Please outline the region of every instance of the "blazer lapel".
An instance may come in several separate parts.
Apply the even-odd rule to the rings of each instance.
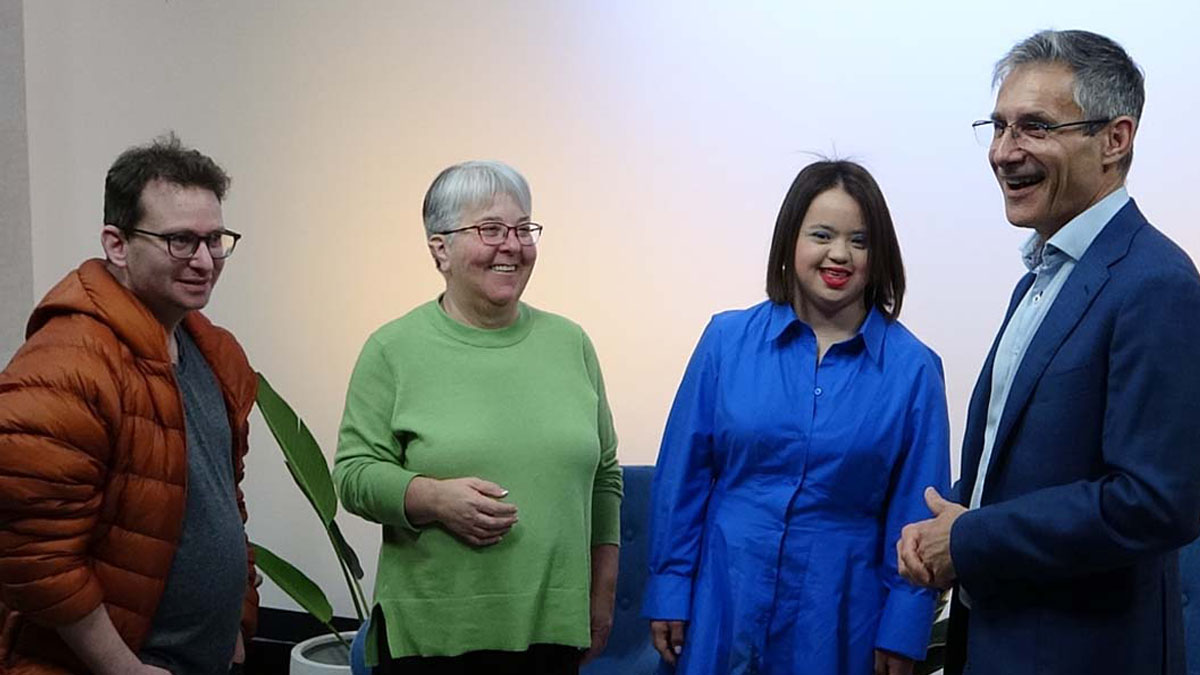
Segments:
[[[1008,441],[1017,420],[1021,416],[1038,381],[1065,340],[1084,315],[1094,299],[1109,278],[1108,268],[1127,253],[1134,232],[1146,222],[1131,200],[1103,229],[1074,268],[1029,345],[1015,376],[998,427],[988,471],[999,465],[1008,450]]]

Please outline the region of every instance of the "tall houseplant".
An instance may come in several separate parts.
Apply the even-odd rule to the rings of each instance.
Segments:
[[[369,610],[360,582],[363,577],[363,570],[356,554],[343,536],[336,522],[337,501],[325,456],[307,427],[290,406],[271,386],[264,376],[258,373],[257,404],[261,413],[284,455],[286,465],[293,479],[314,509],[330,541],[347,584],[359,623],[365,620]],[[257,567],[282,590],[326,627],[349,650],[349,644],[332,624],[333,610],[325,593],[303,572],[259,544],[254,544]]]

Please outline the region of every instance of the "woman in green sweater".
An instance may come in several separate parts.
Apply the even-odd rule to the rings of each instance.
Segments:
[[[423,214],[429,249],[446,285],[444,294],[375,330],[363,347],[349,385],[333,475],[344,508],[383,526],[368,662],[389,673],[577,673],[581,661],[602,651],[611,625],[618,557],[621,475],[615,452],[616,439],[595,350],[578,324],[519,302],[536,260],[541,226],[530,221],[531,199],[527,183],[516,170],[497,162],[467,162],[443,170],[426,193]]]

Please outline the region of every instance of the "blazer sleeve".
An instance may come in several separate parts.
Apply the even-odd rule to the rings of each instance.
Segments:
[[[1130,285],[1113,313],[1113,327],[1107,357],[1108,367],[1101,453],[1105,471],[1094,478],[1051,487],[965,513],[953,525],[950,550],[959,579],[972,598],[979,599],[1002,591],[1006,582],[1034,582],[1060,580],[1114,569],[1181,546],[1200,533],[1200,379],[1200,287],[1194,269],[1183,272],[1164,263],[1164,269]]]
[[[719,339],[716,324],[710,322],[691,357],[668,418],[652,483],[649,576],[643,604],[643,615],[649,619],[670,620],[689,620],[693,581],[699,562],[700,546],[708,501],[715,472],[713,457],[714,413],[718,381],[716,364]]]
[[[922,367],[913,383],[907,423],[904,432],[904,451],[895,470],[886,506],[881,578],[888,591],[876,635],[876,647],[917,660],[924,659],[930,633],[937,594],[933,590],[915,587],[898,574],[896,545],[904,525],[931,517],[924,499],[924,488],[932,487],[945,496],[949,487],[949,425],[944,380],[940,359],[931,354],[930,362]]]

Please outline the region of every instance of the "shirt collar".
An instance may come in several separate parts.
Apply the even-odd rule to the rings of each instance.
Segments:
[[[882,346],[887,327],[887,321],[880,311],[875,307],[871,307],[864,321],[859,330],[859,334],[872,358],[877,362],[882,359]]]
[[[861,340],[872,358],[878,362],[882,355],[882,345],[887,327],[887,321],[877,308],[871,307],[853,340]],[[791,328],[796,325],[805,325],[796,316],[792,307],[788,304],[776,303],[771,303],[771,311],[768,324],[767,341],[774,341],[779,339]]]
[[[1030,271],[1034,271],[1042,263],[1045,247],[1051,247],[1064,253],[1076,262],[1080,260],[1088,248],[1104,227],[1129,200],[1127,189],[1123,185],[1072,219],[1057,232],[1046,243],[1035,231],[1021,247],[1023,261]]]
[[[792,307],[785,303],[778,303],[772,302],[768,322],[767,341],[773,341],[778,339],[795,323],[800,323]]]

